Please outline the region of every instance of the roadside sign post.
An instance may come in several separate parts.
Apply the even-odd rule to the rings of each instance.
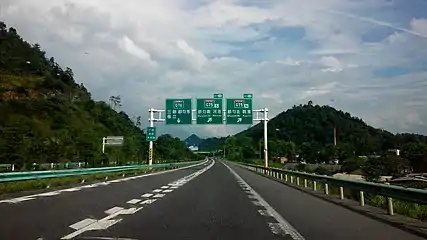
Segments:
[[[123,145],[123,136],[106,136],[108,137],[103,137],[102,142],[102,152],[104,155],[105,151],[105,146],[110,145],[120,146]]]
[[[155,141],[157,137],[156,134],[156,127],[147,127],[146,132],[146,140],[149,141]]]
[[[215,93],[212,98],[196,99],[196,109],[192,109],[192,98],[178,98],[174,99],[170,98],[165,101],[165,110],[149,108],[150,117],[149,120],[150,126],[147,130],[147,141],[149,141],[149,165],[152,165],[153,153],[153,140],[156,140],[155,133],[154,122],[164,122],[168,125],[188,125],[193,123],[193,120],[197,124],[213,124],[252,125],[254,121],[263,122],[264,128],[264,156],[265,166],[268,167],[268,150],[267,146],[268,138],[267,134],[268,120],[268,108],[253,110],[253,94],[243,94],[243,98],[238,98],[226,99],[226,110],[223,106],[223,93]],[[154,137],[150,139],[148,133],[149,129],[154,129]],[[224,146],[224,158],[226,150]],[[262,116],[258,116],[261,112]],[[254,112],[256,115],[254,118]]]

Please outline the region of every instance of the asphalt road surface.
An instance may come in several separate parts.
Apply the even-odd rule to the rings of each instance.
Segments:
[[[232,164],[226,165],[219,161],[210,161],[204,164],[189,168],[122,181],[121,180],[75,188],[4,201],[0,201],[0,239],[223,239],[406,239],[423,239],[401,230],[301,192]]]

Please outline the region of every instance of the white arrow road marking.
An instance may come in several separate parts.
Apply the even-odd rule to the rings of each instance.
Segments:
[[[70,228],[72,228],[76,230],[80,229],[96,222],[98,221],[95,219],[88,218],[86,219],[85,219],[71,225],[70,224]]]
[[[132,207],[134,208],[124,209],[120,207],[112,207],[104,212],[109,215],[99,220],[88,218],[80,221],[69,226],[75,231],[61,238],[62,239],[71,239],[87,231],[98,230],[104,230],[115,224],[121,222],[122,218],[116,219],[115,218],[120,215],[130,215],[135,213],[142,209],[142,206],[138,208]],[[133,204],[137,204],[146,205],[154,203],[158,199],[163,197],[167,194],[159,193],[160,192],[172,192],[174,189],[166,189],[170,186],[174,186],[168,183],[168,186],[163,186],[162,188],[153,190],[153,192],[159,192],[155,194],[149,193],[143,194],[142,197],[152,197],[152,199],[147,199],[143,201],[139,199],[131,199],[126,203]],[[211,164],[196,172],[176,181],[176,183],[183,184],[193,179],[206,171],[212,167],[216,163],[213,160]]]
[[[135,204],[141,201],[140,199],[133,199],[126,202],[130,204]]]
[[[124,209],[125,208],[120,207],[116,207],[118,206],[111,208],[105,211],[104,212],[108,215],[114,214],[115,213]]]
[[[140,196],[147,198],[152,196],[155,195],[151,193],[147,193]]]
[[[143,201],[139,204],[148,204],[146,205],[154,203],[157,199],[148,199]]]
[[[133,214],[142,209],[142,207],[139,208],[135,208],[123,209],[107,216],[107,217],[97,221],[93,219],[85,219],[74,224],[70,226],[72,228],[76,230],[76,231],[61,238],[62,239],[71,239],[87,231],[98,230],[104,230],[121,221],[123,220],[121,219],[112,219],[120,215],[128,215]]]

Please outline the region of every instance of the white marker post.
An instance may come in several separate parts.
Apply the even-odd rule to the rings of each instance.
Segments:
[[[105,151],[105,142],[106,138],[104,136],[102,139],[102,152],[104,155]]]

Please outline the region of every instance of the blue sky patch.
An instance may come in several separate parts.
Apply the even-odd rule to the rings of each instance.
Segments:
[[[375,43],[383,41],[386,38],[395,32],[397,31],[395,30],[390,28],[378,27],[373,27],[369,32],[363,35],[362,36],[362,41],[364,42],[371,43]]]
[[[397,67],[386,67],[388,68],[383,68],[376,70],[373,71],[374,78],[375,77],[385,78],[394,77],[407,74],[411,72],[411,70],[405,68]]]
[[[288,41],[299,41],[303,39],[305,35],[305,29],[301,27],[283,27],[281,28],[273,28],[269,31],[269,35],[273,36],[277,38],[284,39]]]

